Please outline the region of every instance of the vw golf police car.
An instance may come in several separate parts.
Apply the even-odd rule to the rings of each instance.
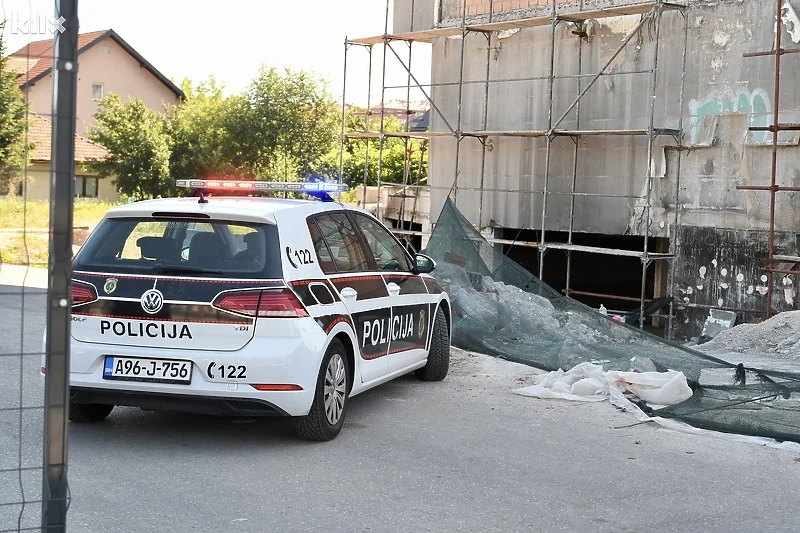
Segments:
[[[71,387],[70,421],[93,422],[102,420],[118,405],[155,409],[242,416],[281,415],[294,417],[297,435],[308,440],[331,440],[341,431],[350,397],[411,371],[424,381],[443,380],[449,369],[451,308],[447,294],[429,273],[436,267],[432,259],[419,253],[413,257],[375,217],[358,208],[330,201],[252,197],[201,196],[143,201],[111,209],[86,241],[73,262],[70,383]],[[178,180],[180,186],[201,189],[229,188],[313,191],[337,190],[338,184]]]

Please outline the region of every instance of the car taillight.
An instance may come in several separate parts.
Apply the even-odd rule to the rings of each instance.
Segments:
[[[98,299],[97,293],[93,285],[86,284],[73,281],[71,284],[72,302],[73,306],[92,302]]]
[[[275,290],[237,291],[220,294],[213,303],[215,307],[230,312],[253,317],[281,317],[296,318],[309,316],[303,305],[289,289]]]

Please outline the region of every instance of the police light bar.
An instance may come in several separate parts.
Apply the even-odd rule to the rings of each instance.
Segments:
[[[316,191],[327,192],[344,192],[348,190],[348,186],[344,184],[320,182],[278,182],[235,180],[211,180],[189,179],[180,179],[176,181],[176,186],[184,188],[225,190],[246,190],[280,192],[312,192]]]

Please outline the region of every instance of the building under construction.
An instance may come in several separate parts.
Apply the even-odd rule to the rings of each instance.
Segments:
[[[395,135],[429,150],[428,177],[408,176],[403,186],[379,184],[374,194],[379,216],[393,223],[399,235],[417,235],[422,246],[446,199],[451,198],[471,223],[507,254],[555,289],[589,305],[623,311],[637,309],[670,338],[698,337],[711,308],[735,312],[739,323],[753,321],[800,306],[795,290],[800,259],[800,210],[795,208],[800,172],[800,0],[396,0],[387,3],[385,21],[375,21],[376,35],[345,40],[345,85],[348,56],[366,48],[371,68],[381,68],[381,58],[407,67],[409,86],[422,90],[431,105],[428,131],[385,132],[381,116],[373,116],[367,131],[344,131],[342,137],[385,140]],[[407,61],[414,46],[428,46],[432,55],[430,84],[422,86]],[[410,222],[426,209],[431,225]],[[385,77],[378,102],[389,98]]]

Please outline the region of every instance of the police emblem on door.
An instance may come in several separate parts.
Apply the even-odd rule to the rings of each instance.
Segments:
[[[150,289],[143,294],[141,298],[141,305],[144,311],[151,315],[157,313],[163,308],[163,295],[158,289]]]
[[[118,280],[114,278],[110,278],[105,281],[103,288],[103,289],[106,294],[110,294],[114,292],[116,290],[117,286]]]

